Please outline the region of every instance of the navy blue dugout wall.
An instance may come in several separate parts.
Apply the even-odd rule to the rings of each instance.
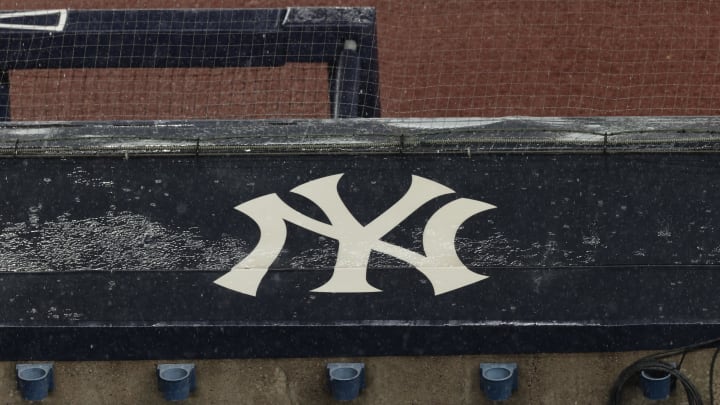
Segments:
[[[709,129],[720,125],[718,118],[607,118],[595,119],[397,120],[206,122],[146,122],[35,124],[3,124],[0,140],[0,246],[1,358],[6,359],[106,359],[246,357],[551,352],[653,349],[687,344],[719,335],[717,283],[719,264],[720,139]],[[474,279],[441,292],[442,273],[425,272],[392,254],[370,253],[364,280],[378,292],[313,292],[347,268],[338,267],[339,240],[311,230],[309,218],[326,225],[330,236],[334,214],[296,192],[298,186],[340,174],[336,187],[324,195],[337,195],[358,223],[365,226],[389,211],[418,180],[448,188],[437,196],[421,196],[421,205],[408,209],[380,240],[421,256],[449,239],[427,233],[433,218],[448,204],[482,202],[494,206],[461,218],[449,244]],[[301,215],[289,221],[269,204],[267,215],[284,230],[281,247],[253,294],[223,287],[216,282],[261,245],[261,221],[233,207],[268,196],[279,199]]]

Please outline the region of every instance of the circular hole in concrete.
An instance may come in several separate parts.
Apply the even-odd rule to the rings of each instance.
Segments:
[[[166,381],[180,381],[186,378],[189,374],[188,370],[181,368],[177,367],[175,368],[171,368],[165,369],[160,372],[160,378]]]
[[[511,377],[512,371],[507,368],[503,367],[494,367],[487,369],[483,370],[483,375],[486,380],[493,381],[502,381],[507,379]]]
[[[361,373],[357,369],[350,367],[338,367],[340,368],[335,368],[330,371],[330,375],[332,379],[339,380],[351,380],[357,377]]]
[[[47,373],[46,369],[36,367],[29,368],[23,369],[19,371],[18,375],[21,380],[30,381],[35,381],[40,380],[46,377]]]

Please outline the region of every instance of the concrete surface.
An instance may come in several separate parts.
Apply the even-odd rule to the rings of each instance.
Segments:
[[[623,368],[647,353],[624,353],[552,354],[492,356],[395,357],[344,358],[196,360],[198,389],[184,404],[334,404],[326,387],[325,363],[339,361],[365,361],[367,373],[367,387],[358,399],[349,403],[364,404],[490,404],[480,390],[478,367],[481,362],[513,361],[518,363],[520,376],[519,391],[506,404],[606,404],[611,384]],[[164,361],[93,362],[55,362],[56,390],[41,403],[55,404],[166,404],[157,388],[155,377],[155,365]],[[683,364],[683,372],[691,378],[707,399],[709,362],[712,352],[703,351],[688,355]],[[15,362],[0,362],[0,404],[15,404],[28,403],[21,399],[15,384]],[[644,399],[636,386],[631,386],[625,393],[626,404],[654,403]],[[660,404],[687,404],[682,388],[678,387],[670,399]]]

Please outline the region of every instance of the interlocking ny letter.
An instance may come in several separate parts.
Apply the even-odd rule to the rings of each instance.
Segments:
[[[367,225],[363,227],[349,211],[338,194],[337,185],[343,173],[314,180],[297,187],[290,191],[312,200],[326,215],[330,223],[325,223],[304,215],[290,207],[275,194],[268,194],[238,205],[235,209],[251,217],[260,227],[260,240],[252,252],[226,274],[214,281],[219,285],[244,294],[255,296],[263,278],[285,244],[287,234],[286,221],[321,235],[338,240],[339,244],[336,265],[329,281],[313,291],[335,293],[356,293],[381,291],[368,283],[366,277],[368,261],[372,251],[381,252],[411,264],[430,280],[436,296],[482,280],[488,277],[471,271],[460,261],[455,249],[455,238],[457,230],[470,216],[496,207],[480,201],[461,198],[448,203],[435,212],[428,221],[423,232],[424,255],[386,242],[380,239],[427,202],[440,196],[454,193],[454,191],[436,182],[413,175],[411,185],[405,195],[386,211]]]

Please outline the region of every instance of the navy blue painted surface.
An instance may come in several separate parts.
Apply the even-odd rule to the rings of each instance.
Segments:
[[[9,158],[0,160],[0,297],[3,307],[0,332],[2,358],[124,358],[427,354],[620,350],[668,347],[713,337],[720,333],[720,300],[716,289],[720,259],[718,235],[720,187],[720,157],[715,154],[554,154],[412,155],[161,157],[114,159]],[[385,237],[388,242],[421,251],[419,240],[425,222],[440,206],[459,197],[484,201],[498,207],[471,217],[458,232],[454,245],[465,266],[490,278],[436,297],[426,278],[402,261],[378,254],[371,258],[367,281],[384,292],[363,294],[331,294],[310,292],[330,278],[338,243],[290,224],[285,248],[260,286],[257,297],[247,296],[212,284],[253,249],[259,238],[257,225],[233,206],[272,192],[303,213],[324,220],[324,214],[309,201],[288,192],[306,181],[345,172],[337,190],[359,222],[368,223],[401,197],[416,174],[453,188],[457,193],[431,201]]]
[[[16,69],[81,68],[162,68],[279,66],[293,62],[328,64],[328,78],[331,90],[336,86],[334,74],[345,40],[354,40],[357,44],[359,75],[357,81],[359,110],[356,117],[380,117],[378,58],[375,27],[375,10],[371,8],[290,8],[286,9],[204,9],[182,10],[67,10],[67,24],[58,32],[22,29],[0,29],[0,71],[5,72]],[[3,19],[2,23],[51,26],[58,23],[58,15]],[[7,96],[9,90],[0,82],[0,104]],[[336,98],[331,91],[329,102],[334,103]],[[9,118],[9,111],[5,113],[0,108],[0,115]],[[330,108],[331,113],[335,110],[334,104]]]

